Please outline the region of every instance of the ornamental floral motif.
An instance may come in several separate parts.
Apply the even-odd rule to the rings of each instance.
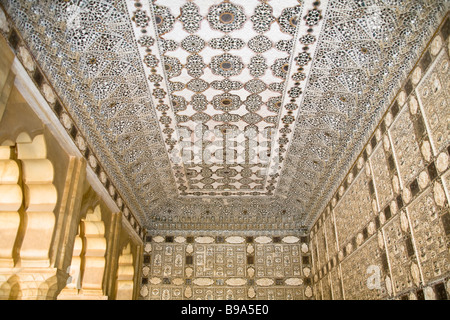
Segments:
[[[309,10],[307,14],[304,18],[306,20],[306,24],[309,26],[313,26],[318,24],[318,23],[322,17],[320,11],[321,10],[313,9],[311,10]]]
[[[163,81],[163,77],[161,75],[157,74],[150,74],[148,78],[151,82],[156,83]]]
[[[298,98],[302,92],[300,88],[298,87],[293,87],[288,90],[288,94],[290,98]]]
[[[249,124],[254,124],[259,123],[262,119],[263,118],[259,115],[255,113],[250,113],[252,112],[248,113],[243,116],[242,115],[242,120]]]
[[[287,73],[289,69],[289,58],[278,58],[280,59],[276,59],[274,63],[271,67],[271,69],[274,75],[280,78],[285,79],[286,79]]]
[[[169,88],[170,92],[174,92],[183,90],[185,88],[185,84],[181,82],[175,82],[171,81],[170,83],[169,81]]]
[[[191,99],[191,105],[192,105],[194,110],[197,111],[202,111],[206,110],[208,103],[206,96],[202,94],[194,94]]]
[[[282,119],[282,122],[285,124],[290,124],[295,121],[295,118],[293,116],[289,115],[285,115]]]
[[[177,123],[181,123],[189,121],[191,119],[186,115],[176,115],[176,121]],[[176,143],[176,141],[172,139],[171,141],[175,142],[173,144],[174,146]]]
[[[177,58],[174,57],[162,56],[163,58],[164,68],[168,77],[170,78],[178,76],[181,74],[182,66],[180,62]]]
[[[185,50],[191,53],[197,53],[201,51],[205,46],[205,41],[198,36],[196,35],[191,35],[187,37],[181,42],[181,47]]]
[[[273,124],[277,124],[278,122],[278,116],[268,116],[263,119],[263,120],[268,123]]]
[[[198,112],[191,116],[190,119],[195,122],[205,123],[211,120],[211,116],[203,112]]]
[[[222,93],[224,94],[217,95],[213,97],[212,104],[215,109],[227,112],[233,111],[239,109],[239,108],[242,104],[242,102],[239,96],[237,95],[232,94],[228,93]]]
[[[263,76],[265,72],[268,67],[268,65],[267,65],[264,57],[260,55],[255,55],[257,56],[252,57],[249,65],[248,66],[250,74],[255,77],[259,77]]]
[[[203,70],[206,66],[207,65],[203,62],[203,58],[200,55],[196,54],[187,57],[187,61],[185,66],[189,75],[195,78],[199,77],[204,73]]]
[[[224,79],[219,81],[217,80],[216,80],[211,83],[211,87],[217,90],[219,90],[227,92],[234,90],[238,90],[242,88],[243,86],[243,84],[241,82],[237,81],[232,81],[228,79]]]
[[[302,11],[302,7],[300,5],[293,7],[287,8],[283,10],[281,15],[278,20],[281,30],[292,35],[296,35],[295,34],[297,27],[299,15]]]
[[[183,29],[190,33],[194,33],[194,32],[198,31],[199,27],[200,27],[200,23],[203,18],[199,13],[199,8],[193,2],[189,2],[184,5],[180,8],[181,14],[177,19],[183,23]]]
[[[186,110],[186,100],[182,97],[181,96],[171,95],[171,100],[174,112],[176,113],[182,111]]]
[[[292,79],[295,81],[302,81],[306,79],[306,75],[303,73],[299,72],[292,74]]]
[[[169,110],[171,108],[166,104],[158,104],[156,107],[157,110],[161,112],[165,112]]]
[[[165,124],[169,124],[173,121],[172,120],[169,116],[161,116],[159,119],[160,123]]]
[[[225,32],[229,32],[240,29],[243,25],[246,19],[244,12],[242,7],[229,3],[225,2],[218,5],[214,5],[210,7],[209,12],[207,16],[207,20],[209,21],[211,28]]]
[[[281,40],[276,43],[276,47],[278,50],[286,52],[291,53],[291,52],[293,48],[293,40]]]
[[[159,42],[160,49],[163,54],[169,51],[173,51],[177,49],[178,48],[178,44],[176,41],[172,40],[160,39]]]
[[[278,113],[281,107],[281,103],[282,97],[280,96],[276,97],[272,97],[268,100],[267,105],[267,109],[272,112],[277,113]]]
[[[259,35],[249,40],[248,45],[251,50],[252,50],[257,53],[262,53],[268,50],[272,47],[272,43],[268,37],[261,35]]]
[[[213,38],[209,43],[210,46],[214,49],[219,49],[224,51],[235,50],[241,49],[245,44],[246,43],[242,40],[238,38],[231,38],[231,37],[227,35],[221,38]]]
[[[287,110],[289,110],[293,111],[298,109],[298,104],[294,103],[289,103],[287,104],[283,107]]]
[[[253,95],[249,95],[244,102],[245,106],[246,104],[246,109],[251,112],[255,112],[258,111],[263,103],[261,96],[257,94],[251,94]]]
[[[152,93],[153,96],[157,99],[161,99],[165,98],[166,94],[165,90],[161,88],[155,88]]]
[[[157,66],[159,62],[159,60],[155,55],[151,54],[147,54],[144,58],[144,62],[147,66],[152,68]]]
[[[267,86],[266,85],[262,80],[258,79],[252,79],[246,83],[244,87],[248,92],[256,94],[260,93],[265,90],[266,90]]]
[[[310,54],[307,52],[300,52],[294,60],[295,60],[297,65],[302,66],[304,66],[308,64],[311,59]]]
[[[268,88],[272,91],[280,93],[284,92],[285,82],[279,82],[277,83],[273,83],[269,84]]]
[[[149,47],[153,46],[153,45],[155,41],[152,37],[146,35],[139,38],[138,43],[142,46]]]
[[[268,32],[266,31],[270,30],[271,24],[275,21],[275,17],[272,15],[273,11],[272,7],[269,5],[265,3],[259,5],[255,8],[255,12],[254,14],[251,18],[252,24],[253,22],[253,27],[256,32],[261,33]]]
[[[316,40],[315,36],[308,34],[303,36],[299,38],[299,40],[301,44],[308,45],[314,43]]]
[[[202,79],[193,79],[188,82],[186,86],[188,89],[194,92],[202,92],[209,88],[209,83]]]
[[[237,114],[224,113],[222,114],[217,114],[212,117],[213,120],[219,122],[226,122],[224,123],[232,122],[236,122],[240,121],[241,117]]]
[[[138,27],[144,28],[147,27],[149,19],[149,18],[145,12],[141,10],[137,10],[132,18],[132,19]]]
[[[218,56],[214,56],[211,60],[210,67],[213,73],[217,75],[221,75],[225,77],[233,76],[239,74],[244,67],[240,57],[231,55],[231,54],[226,53]]]
[[[157,27],[158,35],[162,35],[172,30],[175,19],[173,15],[170,12],[169,8],[168,8],[164,6],[155,5],[153,8],[154,12],[155,22]]]

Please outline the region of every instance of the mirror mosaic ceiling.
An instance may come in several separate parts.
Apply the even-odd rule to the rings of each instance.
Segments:
[[[249,230],[305,230],[323,209],[355,160],[448,8],[448,2],[443,0],[355,0],[299,1],[295,0],[199,1],[174,0],[50,1],[0,1],[63,103],[67,116],[72,118],[121,196],[139,220],[149,229],[170,229],[174,222],[190,223],[193,230],[211,229],[216,225],[246,224]],[[231,132],[240,132],[235,136],[226,136]]]

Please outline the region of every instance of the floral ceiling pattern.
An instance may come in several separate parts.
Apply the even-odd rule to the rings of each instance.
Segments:
[[[446,0],[280,0],[212,1],[114,0],[26,1],[0,0],[2,5],[55,89],[69,115],[75,122],[119,192],[134,214],[150,229],[170,229],[177,222],[186,223],[193,230],[213,229],[222,223],[226,231],[244,223],[248,230],[303,230],[309,226],[326,205],[359,153],[448,8]]]

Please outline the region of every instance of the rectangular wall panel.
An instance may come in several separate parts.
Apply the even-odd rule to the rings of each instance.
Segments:
[[[257,237],[225,236],[157,236],[148,238],[144,250],[144,263],[142,272],[141,299],[147,300],[194,299],[211,300],[224,299],[312,299],[311,260],[308,238],[287,235],[274,237],[262,236]]]
[[[448,248],[449,241],[444,229],[443,221],[441,217],[446,212],[436,204],[434,197],[432,188],[429,188],[412,203],[407,208],[411,221],[413,234],[418,253],[418,258],[422,268],[423,277],[426,283],[450,272],[449,247]]]
[[[334,210],[336,218],[336,227],[340,246],[345,244],[361,229],[365,226],[370,219],[372,214],[371,199],[369,191],[369,184],[370,178],[363,172],[361,172],[336,206]]]
[[[351,255],[342,263],[343,284],[346,300],[367,300],[382,299],[387,297],[385,279],[388,274],[386,272],[385,259],[383,256],[384,250],[380,248],[378,237],[373,236],[366,244]],[[382,238],[380,243],[383,243]]]

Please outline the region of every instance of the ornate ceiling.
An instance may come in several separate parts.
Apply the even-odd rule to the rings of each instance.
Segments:
[[[171,0],[25,1],[1,0],[2,4],[61,99],[68,114],[72,118],[121,196],[136,216],[150,229],[163,229],[218,230],[299,230],[310,225],[327,203],[354,161],[447,9],[448,2],[441,0],[333,0],[322,1],[272,0],[263,1]]]

